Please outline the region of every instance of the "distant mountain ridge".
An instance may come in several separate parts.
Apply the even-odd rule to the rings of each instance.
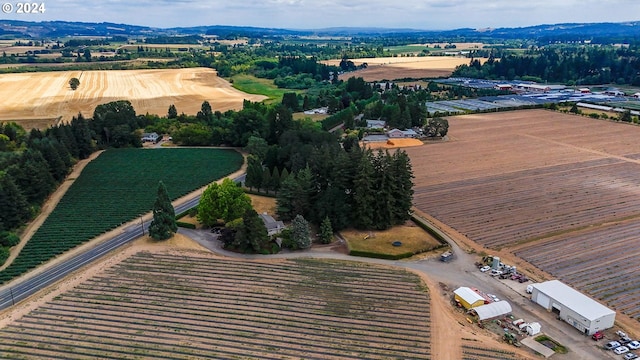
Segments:
[[[70,36],[146,36],[169,35],[188,35],[201,34],[225,36],[229,35],[248,36],[333,36],[382,37],[407,35],[416,36],[432,36],[482,38],[521,38],[558,40],[575,39],[585,40],[600,37],[617,37],[629,39],[640,38],[640,21],[613,23],[580,23],[546,24],[515,28],[494,28],[479,29],[465,28],[449,30],[427,30],[400,28],[396,29],[369,27],[339,27],[319,29],[288,29],[217,25],[205,26],[162,28],[104,22],[99,23],[56,21],[32,22],[13,20],[0,20],[0,36],[18,36],[38,38],[54,38]]]

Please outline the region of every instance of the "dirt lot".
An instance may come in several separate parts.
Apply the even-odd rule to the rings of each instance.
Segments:
[[[452,73],[456,66],[468,64],[470,60],[466,58],[445,56],[425,57],[393,57],[352,59],[355,65],[359,65],[366,62],[369,66],[365,69],[347,73],[340,75],[340,79],[345,80],[353,76],[362,77],[365,81],[392,80],[403,78],[424,78],[447,77]],[[330,60],[324,63],[332,65],[338,65],[341,60]]]
[[[640,319],[640,288],[627,286],[628,279],[640,271],[637,259],[640,253],[635,234],[640,222],[640,192],[637,188],[637,174],[640,169],[640,144],[636,140],[640,133],[640,127],[631,125],[542,110],[527,110],[490,114],[449,117],[450,141],[406,149],[412,160],[416,184],[414,202],[417,208],[429,214],[484,247],[486,252],[502,251],[520,256],[530,262],[521,268],[539,268],[545,278],[557,278],[602,301],[618,311],[618,319],[624,314]],[[628,264],[619,269],[621,263]]]
[[[390,139],[385,142],[384,141],[380,142],[371,142],[361,143],[361,146],[365,146],[371,149],[389,149],[410,147],[421,146],[423,145],[423,142],[417,139],[395,139]]]
[[[0,97],[3,101],[0,107],[0,121],[27,119],[57,118],[61,116],[64,121],[81,112],[88,117],[92,116],[94,108],[98,105],[112,101],[125,99],[131,101],[138,114],[147,113],[165,115],[169,106],[174,103],[179,113],[196,114],[205,100],[209,101],[214,111],[219,110],[241,109],[243,100],[262,101],[265,96],[248,94],[236,90],[226,80],[219,78],[214,70],[205,68],[189,68],[187,69],[152,70],[73,71],[11,74],[0,75]],[[80,80],[80,86],[75,92],[70,89],[68,83],[73,76]],[[27,93],[23,89],[31,89]]]

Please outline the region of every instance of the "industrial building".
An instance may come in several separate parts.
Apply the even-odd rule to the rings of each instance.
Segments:
[[[467,310],[474,307],[480,306],[485,304],[485,298],[477,292],[470,288],[466,287],[460,287],[454,291],[454,299],[463,307]]]
[[[558,280],[554,280],[541,283],[532,284],[532,291],[531,300],[550,311],[556,313],[558,317],[573,326],[586,335],[591,335],[597,331],[607,329],[613,327],[615,320],[615,312],[596,301],[563,283]]]

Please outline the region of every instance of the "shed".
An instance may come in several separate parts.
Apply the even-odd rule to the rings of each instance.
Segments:
[[[563,283],[558,280],[552,280],[541,283],[532,284],[532,291],[531,300],[550,311],[556,313],[558,317],[573,326],[586,335],[591,335],[597,331],[607,329],[613,327],[615,320],[615,312],[589,297]]]
[[[524,329],[529,336],[534,336],[541,332],[541,327],[540,323],[536,322],[531,322],[533,323],[528,323],[524,328]]]
[[[479,320],[483,320],[492,319],[504,315],[508,314],[512,312],[512,307],[508,302],[503,300],[503,301],[494,302],[489,304],[476,307],[472,309],[478,316]]]
[[[454,299],[460,303],[465,309],[469,309],[478,306],[485,304],[485,299],[479,294],[475,291],[470,288],[466,287],[460,287],[454,291]]]

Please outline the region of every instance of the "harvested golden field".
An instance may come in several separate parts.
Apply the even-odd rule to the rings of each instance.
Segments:
[[[450,75],[457,66],[469,63],[470,59],[466,58],[445,56],[427,56],[423,57],[393,57],[373,58],[351,59],[357,65],[364,63],[368,63],[368,68],[340,75],[340,79],[347,79],[353,76],[362,77],[365,81],[392,80],[404,78],[424,78],[445,77]],[[332,65],[338,65],[341,60],[329,60],[324,63]],[[479,60],[484,63],[484,58]]]
[[[219,110],[241,109],[243,100],[262,101],[267,97],[244,93],[234,88],[225,80],[218,77],[215,70],[207,68],[190,68],[186,69],[142,70],[82,71],[71,71],[11,74],[0,75],[0,99],[4,99],[0,107],[0,121],[16,121],[34,119],[48,119],[61,117],[64,121],[81,112],[87,117],[91,117],[97,105],[118,100],[130,100],[138,114],[148,113],[152,114],[165,115],[170,105],[174,103],[179,113],[196,114],[200,109],[203,101],[208,100],[214,111]],[[75,92],[70,89],[68,83],[73,76],[80,80],[80,86]]]

